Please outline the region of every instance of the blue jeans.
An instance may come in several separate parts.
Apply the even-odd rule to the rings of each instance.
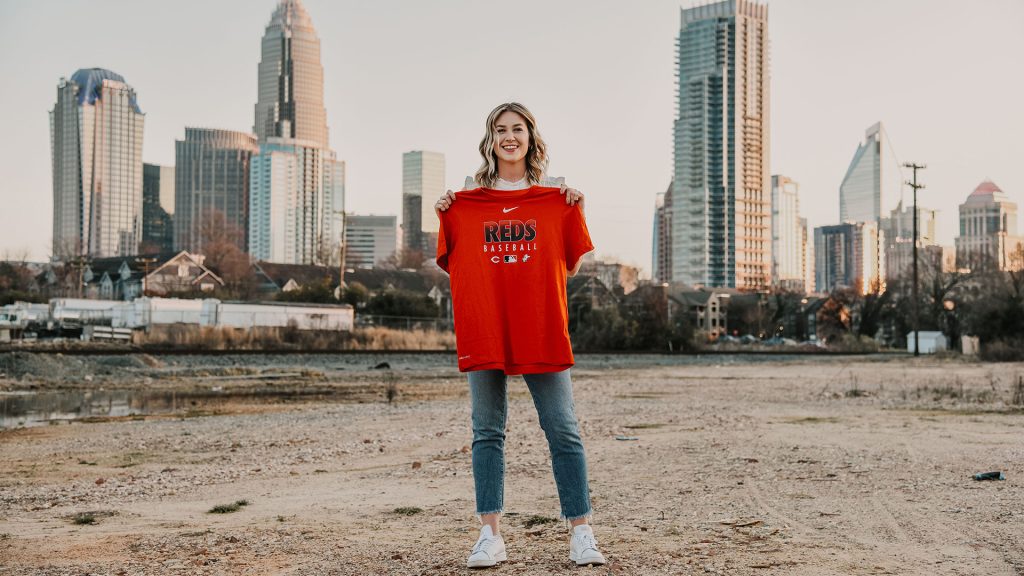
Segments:
[[[570,370],[559,372],[523,375],[533,398],[541,426],[547,438],[554,476],[561,506],[561,519],[574,520],[591,516],[591,508],[585,455],[574,410]],[[472,408],[473,441],[472,446],[472,464],[476,495],[477,515],[503,512],[504,466],[504,448],[507,413],[507,377],[501,370],[482,370],[468,372]]]

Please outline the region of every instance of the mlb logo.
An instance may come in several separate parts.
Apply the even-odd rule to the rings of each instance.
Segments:
[[[504,262],[507,263],[516,263],[517,261],[517,256],[515,255],[505,255],[504,258]]]

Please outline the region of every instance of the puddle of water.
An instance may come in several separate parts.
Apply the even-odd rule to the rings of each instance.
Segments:
[[[231,404],[261,404],[307,402],[341,398],[341,392],[327,388],[317,389],[284,390],[268,388],[242,391],[167,391],[133,390],[36,392],[0,393],[0,429],[36,426],[95,417],[118,417],[138,415],[165,414],[202,410],[209,410]]]

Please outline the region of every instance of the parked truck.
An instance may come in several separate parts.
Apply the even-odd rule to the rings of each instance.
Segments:
[[[47,304],[38,304],[19,301],[0,308],[0,340],[20,339],[24,337],[31,337],[46,330],[49,313],[49,308]]]

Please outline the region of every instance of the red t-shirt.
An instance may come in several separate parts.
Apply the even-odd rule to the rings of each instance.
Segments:
[[[581,207],[567,205],[559,188],[533,186],[523,190],[505,191],[482,188],[457,193],[457,200],[441,214],[436,261],[450,275],[459,371],[499,369],[508,374],[555,372],[571,367],[574,362],[568,331],[566,284],[567,272],[593,247]]]

